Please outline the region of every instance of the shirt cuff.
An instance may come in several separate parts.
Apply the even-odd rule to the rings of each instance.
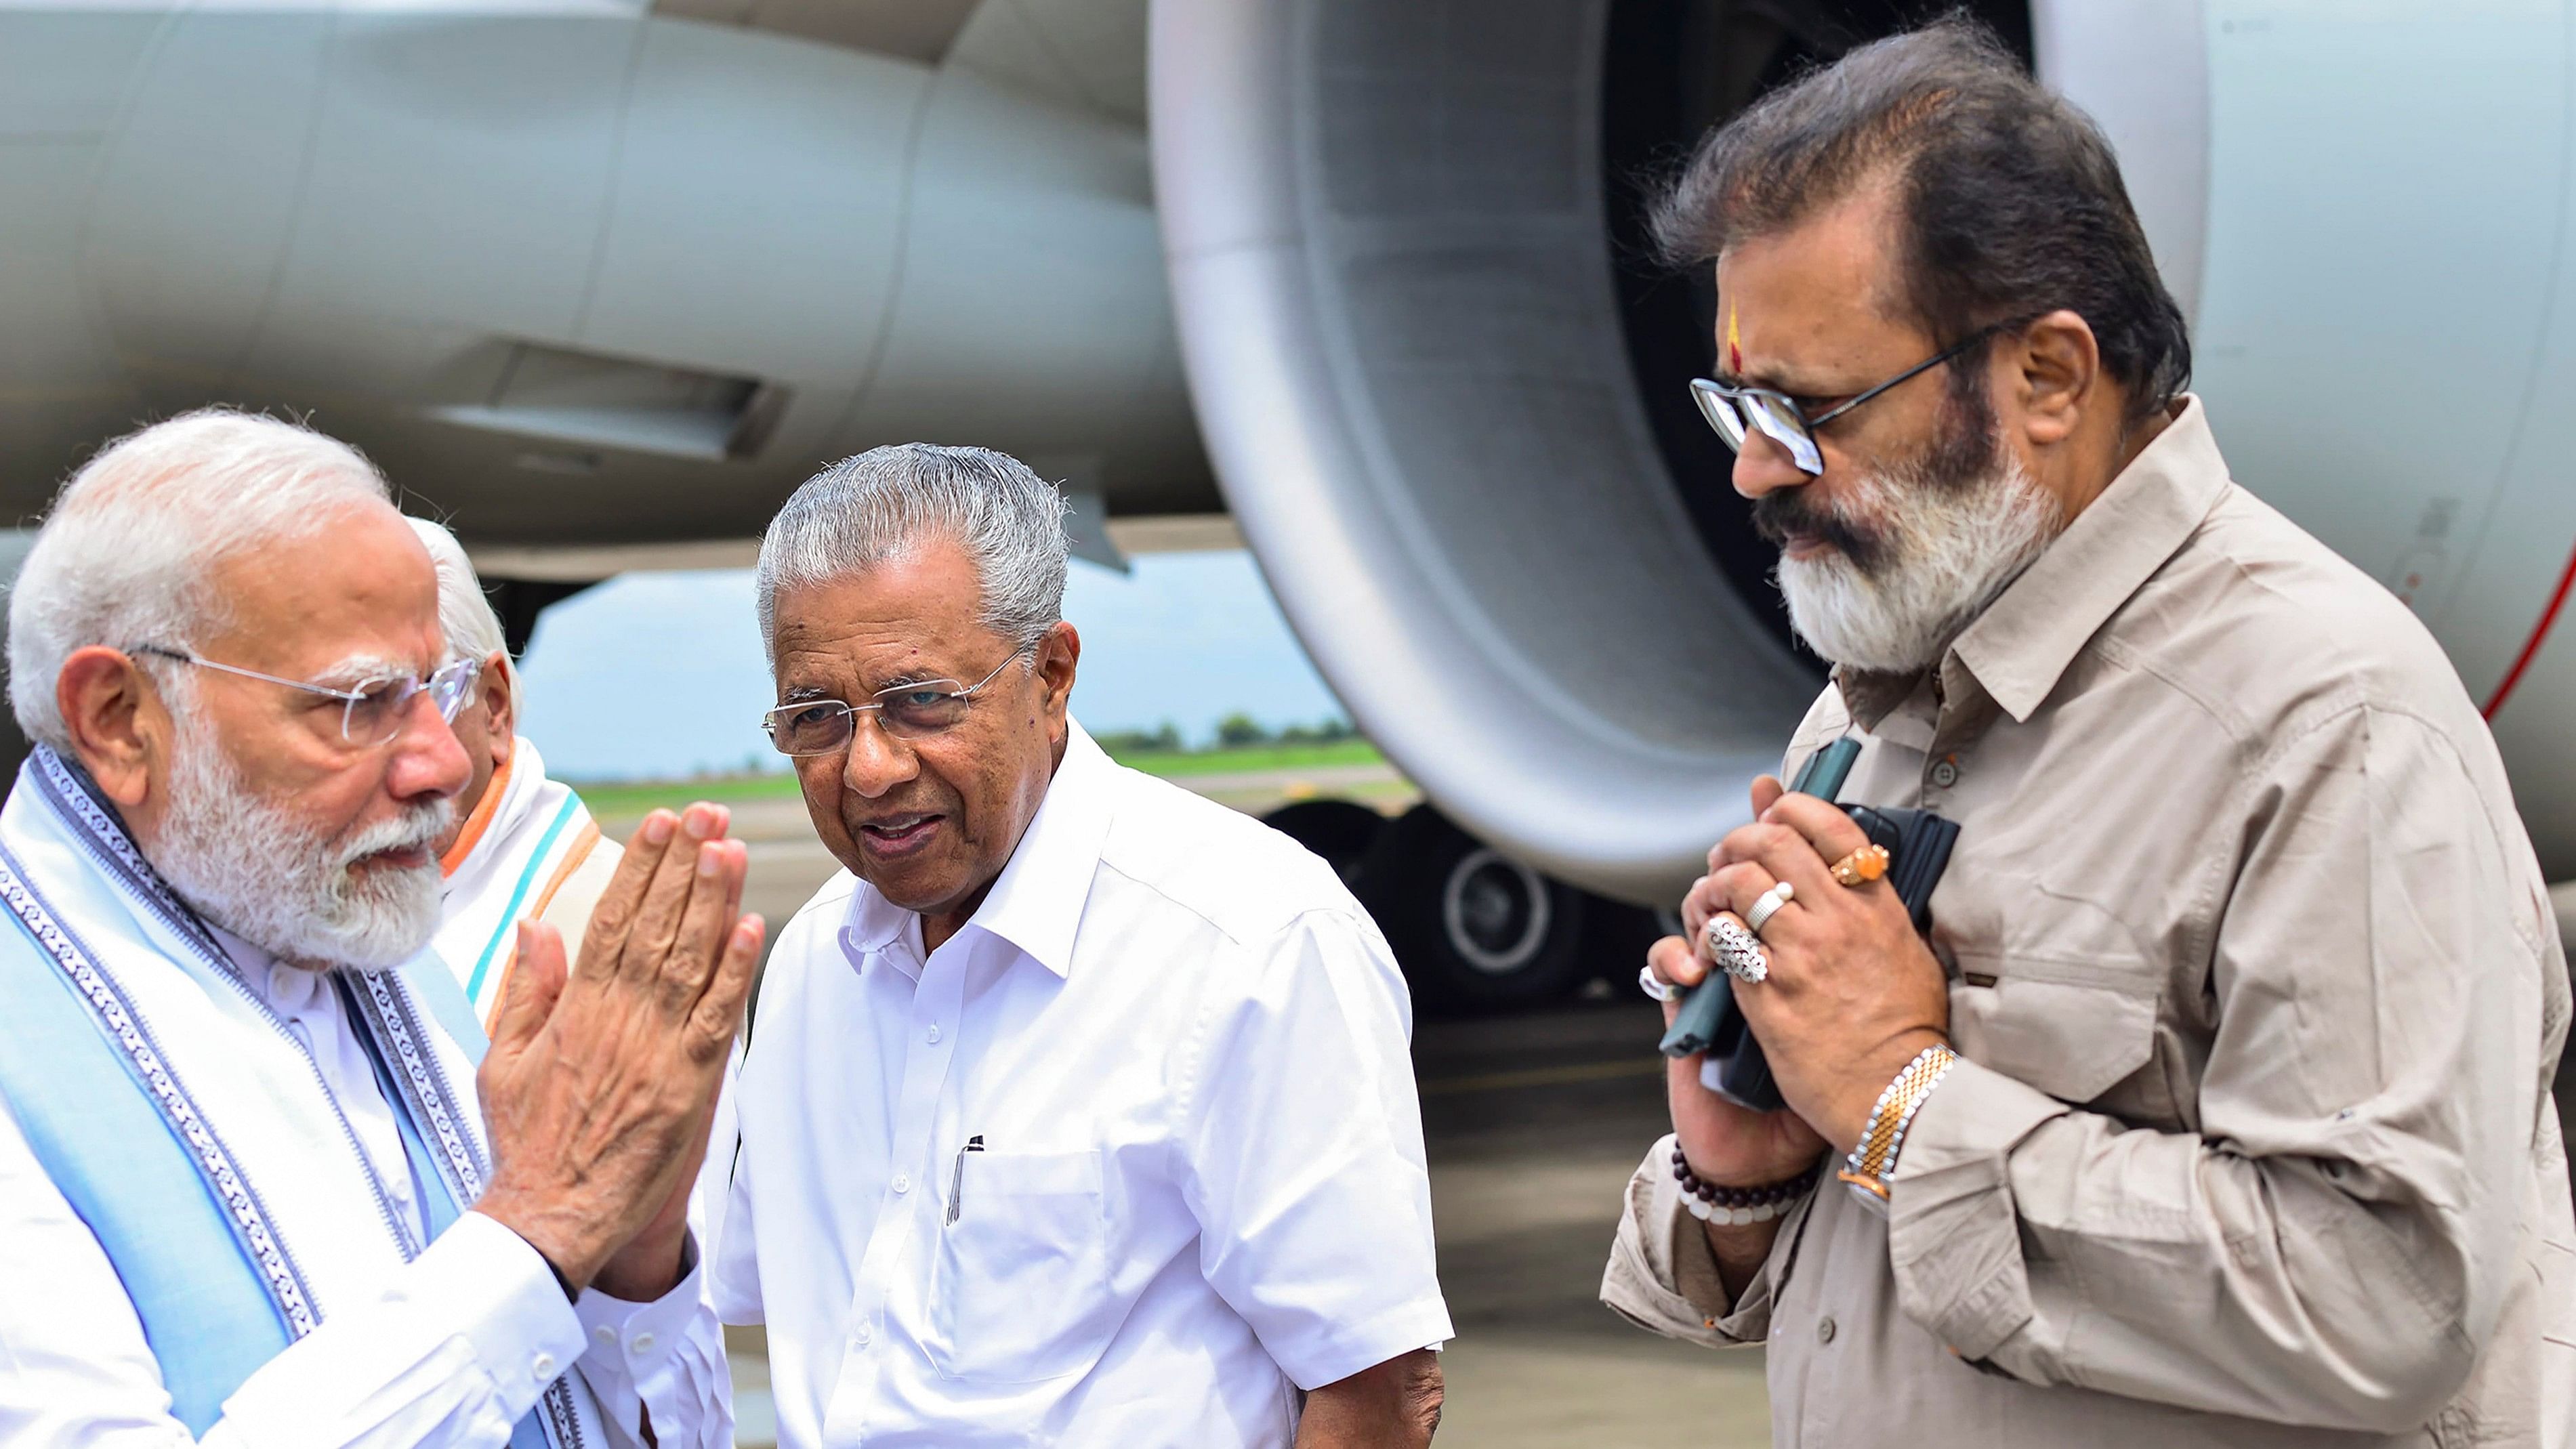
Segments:
[[[581,1359],[586,1378],[607,1412],[630,1428],[639,1423],[645,1403],[671,1399],[669,1380],[675,1356],[703,1306],[705,1264],[692,1234],[684,1249],[685,1276],[670,1290],[652,1302],[636,1303],[614,1297],[594,1288],[586,1289],[573,1306],[589,1344]],[[665,1417],[674,1404],[665,1402]]]
[[[2009,1173],[2009,1154],[2040,1125],[2070,1108],[2030,1086],[1962,1057],[1951,1066],[1909,1122],[1889,1188],[1888,1217],[1891,1262],[1900,1309],[1965,1360],[1985,1360],[2035,1317]]]
[[[543,1392],[582,1355],[582,1327],[547,1261],[535,1248],[498,1220],[470,1211],[462,1215],[410,1265],[407,1287],[434,1321],[453,1322],[494,1383],[508,1420],[525,1416]]]
[[[1312,1391],[1401,1356],[1455,1337],[1443,1300],[1435,1294],[1399,1306],[1362,1323],[1296,1347],[1285,1355],[1273,1350],[1272,1357],[1302,1391]]]
[[[1654,1145],[1629,1183],[1625,1209],[1599,1294],[1605,1304],[1642,1327],[1668,1337],[1719,1347],[1762,1342],[1767,1336],[1774,1289],[1784,1245],[1794,1240],[1800,1217],[1813,1201],[1812,1194],[1782,1216],[1771,1256],[1741,1296],[1728,1301],[1713,1253],[1698,1219],[1687,1211],[1669,1165],[1676,1139],[1669,1134]]]

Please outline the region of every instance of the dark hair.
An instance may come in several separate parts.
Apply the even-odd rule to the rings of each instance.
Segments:
[[[1709,135],[1654,205],[1649,224],[1665,258],[1678,266],[1709,262],[1738,241],[1786,230],[1883,176],[1897,183],[1900,272],[1895,302],[1945,347],[1986,326],[2069,308],[2083,317],[2096,336],[2105,371],[2125,389],[2132,422],[2166,403],[2189,383],[2190,346],[2183,314],[2161,281],[2108,140],[2082,111],[2041,87],[1982,25],[1956,16],[1862,47],[1770,94]],[[1979,360],[1974,349],[1954,365],[1964,373]]]

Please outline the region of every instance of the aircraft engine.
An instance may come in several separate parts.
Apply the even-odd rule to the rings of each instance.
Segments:
[[[1468,831],[1547,872],[1632,901],[1670,902],[1744,810],[1745,780],[1773,766],[1823,672],[1793,645],[1718,443],[1685,397],[1711,353],[1707,281],[1657,275],[1636,236],[1641,177],[1675,163],[1701,131],[1804,64],[1949,6],[1849,0],[1169,0],[1155,5],[1150,46],[1153,162],[1186,369],[1219,482],[1296,630],[1359,723]],[[2576,875],[2576,787],[2547,734],[2576,707],[2576,649],[2548,628],[2569,581],[2576,499],[2563,474],[2576,449],[2576,289],[2564,284],[2570,18],[2560,3],[2480,6],[2471,20],[2431,6],[2288,0],[1996,0],[1973,7],[2111,134],[2166,276],[2195,322],[2199,388],[2241,479],[2414,603],[2492,716],[2550,876]]]

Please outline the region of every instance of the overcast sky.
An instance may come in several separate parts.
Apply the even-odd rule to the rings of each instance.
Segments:
[[[755,619],[749,570],[624,575],[546,612],[523,664],[527,733],[543,751],[550,773],[573,779],[669,778],[779,763],[757,730],[757,717],[773,700]],[[1341,709],[1303,656],[1247,553],[1236,552],[1142,556],[1128,577],[1077,560],[1068,583],[1065,614],[1081,632],[1085,646],[1072,704],[1077,718],[1094,731],[1148,727],[1171,720],[1193,741],[1204,740],[1218,718],[1242,710],[1275,727],[1340,715]]]

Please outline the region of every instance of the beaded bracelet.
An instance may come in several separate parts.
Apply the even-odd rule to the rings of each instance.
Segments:
[[[1815,1164],[1791,1179],[1755,1187],[1725,1187],[1699,1180],[1691,1170],[1681,1149],[1676,1145],[1673,1154],[1673,1169],[1685,1209],[1703,1222],[1740,1226],[1768,1221],[1779,1216],[1808,1191],[1817,1178],[1822,1163]]]

